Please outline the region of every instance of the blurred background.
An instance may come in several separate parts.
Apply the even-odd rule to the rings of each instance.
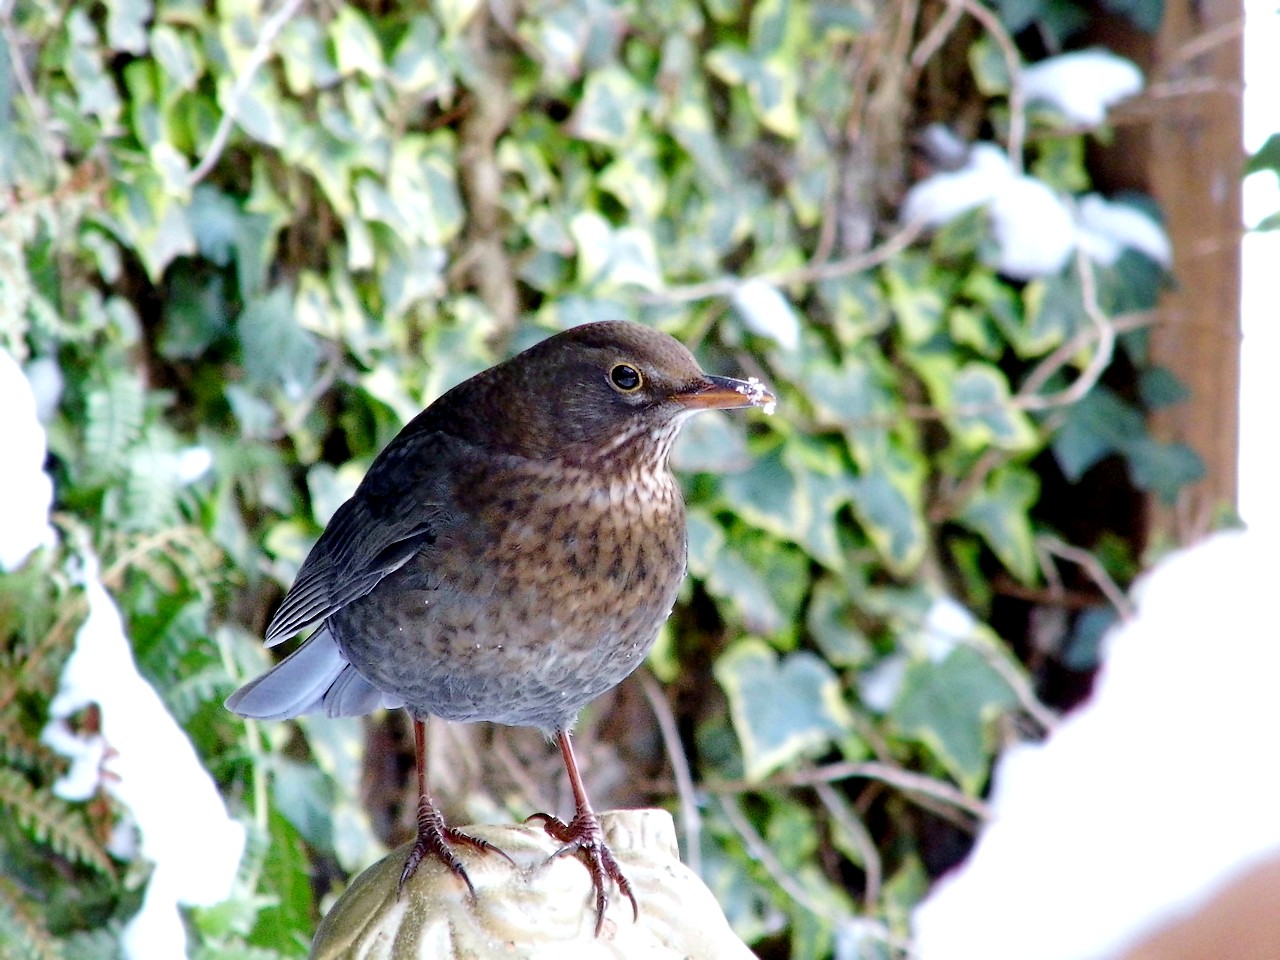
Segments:
[[[311,544],[376,454],[408,419],[452,384],[560,328],[597,319],[630,318],[678,335],[713,373],[761,377],[779,394],[778,414],[694,419],[673,457],[690,505],[690,579],[647,667],[584,712],[576,738],[596,807],[659,805],[675,812],[684,856],[713,889],[737,932],[764,958],[894,957],[909,948],[908,912],[971,847],[996,753],[1045,732],[1090,690],[1103,634],[1125,611],[1127,586],[1166,551],[1236,522],[1242,174],[1280,172],[1279,121],[1243,145],[1241,0],[769,0],[342,2],[0,0],[0,436],[8,462],[0,473],[0,952],[7,958],[174,957],[303,957],[319,916],[355,874],[413,834],[412,737],[403,715],[259,725],[228,714],[222,699],[272,660],[259,637]],[[557,751],[532,730],[436,724],[430,730],[434,783],[451,823],[504,822],[571,806]],[[1277,227],[1280,201],[1249,222]]]

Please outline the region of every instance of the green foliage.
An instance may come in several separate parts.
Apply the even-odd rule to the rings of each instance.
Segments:
[[[360,794],[365,733],[358,723],[243,724],[220,707],[227,693],[270,661],[256,636],[322,526],[396,429],[447,387],[559,326],[619,316],[656,325],[694,344],[708,369],[759,374],[779,392],[779,415],[696,419],[675,456],[689,497],[691,583],[661,645],[662,673],[700,690],[681,727],[707,797],[704,874],[743,938],[787,943],[794,958],[827,957],[858,914],[897,937],[925,887],[930,832],[903,794],[853,778],[839,794],[878,825],[868,847],[814,792],[787,783],[867,760],[951,781],[972,798],[985,788],[1003,718],[1027,707],[1013,650],[1030,646],[982,627],[1002,595],[1041,590],[1041,540],[1062,518],[1042,492],[1065,486],[1068,501],[1110,462],[1123,464],[1134,488],[1169,500],[1202,469],[1192,451],[1151,438],[1146,412],[1184,399],[1180,384],[1145,361],[1140,334],[1121,342],[1135,385],[1119,371],[1068,396],[1098,346],[1095,317],[1151,307],[1164,276],[1136,253],[1086,279],[1076,268],[1016,286],[982,264],[987,224],[978,212],[864,270],[856,260],[896,219],[883,187],[905,180],[904,134],[966,95],[994,130],[1007,125],[1010,66],[991,37],[951,36],[938,56],[967,77],[963,92],[903,88],[902,57],[881,43],[901,9],[815,0],[638,4],[591,0],[523,7],[496,25],[482,3],[299,6],[282,21],[255,0],[212,6],[169,0],[112,0],[92,9],[19,3],[10,15],[32,96],[0,83],[0,344],[23,360],[53,363],[66,383],[48,430],[61,542],[0,579],[0,852],[18,873],[0,880],[0,933],[30,957],[111,956],[116,933],[137,909],[147,864],[106,853],[103,839],[121,815],[105,792],[74,805],[51,793],[63,766],[38,739],[84,604],[71,585],[84,554],[98,555],[139,661],[250,829],[251,846],[232,900],[188,915],[197,957],[301,957],[324,898],[386,849]],[[1036,128],[1027,169],[1060,191],[1087,191],[1086,135]],[[724,304],[742,277],[766,277],[802,324],[793,350]],[[1008,28],[1060,40],[1084,26],[1084,9],[1071,3],[1010,0],[996,5]],[[1053,650],[1070,669],[1087,669],[1096,657],[1100,605]],[[980,626],[939,652],[925,627],[929,610],[949,602]],[[528,806],[505,796],[458,805],[485,813]],[[1160,8],[1146,1],[1116,8],[1146,26]]]

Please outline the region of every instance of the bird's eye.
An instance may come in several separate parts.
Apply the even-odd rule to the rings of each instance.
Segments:
[[[628,364],[622,363],[614,366],[610,372],[610,380],[614,387],[625,393],[632,393],[639,389],[643,382],[643,378],[640,372],[634,367]]]

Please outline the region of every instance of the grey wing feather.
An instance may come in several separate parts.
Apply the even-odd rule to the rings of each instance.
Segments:
[[[371,591],[381,579],[396,570],[434,541],[443,518],[439,496],[431,497],[431,481],[424,482],[421,472],[425,466],[447,455],[452,438],[434,433],[410,437],[388,447],[354,495],[340,507],[304,562],[293,585],[272,620],[265,635],[267,646],[275,645]],[[438,485],[443,472],[431,473]],[[400,460],[400,467],[387,461]]]
[[[317,710],[325,694],[346,671],[352,669],[342,654],[328,629],[323,626],[315,632],[293,653],[264,674],[244,685],[227,699],[225,704],[228,709],[244,717],[268,720],[286,719]]]
[[[402,700],[380,690],[367,681],[353,666],[348,666],[320,699],[323,712],[330,717],[358,716],[370,713],[380,707],[392,709],[405,705]]]

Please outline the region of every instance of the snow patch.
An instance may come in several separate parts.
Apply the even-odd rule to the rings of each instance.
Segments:
[[[759,335],[773,340],[786,350],[793,351],[799,347],[800,324],[790,304],[774,285],[757,278],[752,278],[739,285],[732,294],[731,302],[749,330]]]
[[[1168,269],[1171,264],[1172,254],[1170,241],[1162,226],[1139,208],[1120,202],[1109,201],[1096,194],[1089,194],[1081,199],[1078,206],[1078,244],[1095,261],[1107,266],[1113,265],[1125,248],[1134,249]]]
[[[903,203],[902,220],[937,227],[972,209],[986,206],[998,250],[992,265],[1015,280],[1055,274],[1065,266],[1075,246],[1076,229],[1070,208],[1041,180],[1013,172],[1006,153],[991,142],[972,145],[967,162],[959,170],[939,172],[924,179],[910,189]]]
[[[54,533],[48,521],[53,495],[52,481],[43,469],[47,449],[45,431],[38,417],[36,395],[16,360],[5,349],[0,350],[0,450],[5,450],[5,468],[0,471],[0,568],[9,573],[23,565],[34,549],[54,543]]]
[[[1069,53],[1048,58],[1024,69],[1022,76],[1022,89],[1028,100],[1048,103],[1071,122],[1091,127],[1100,125],[1105,119],[1108,107],[1141,91],[1143,84],[1143,75],[1134,63],[1105,50],[1094,49]]]
[[[1226,532],[1168,559],[1138,585],[1138,617],[1109,634],[1107,656],[1091,699],[1067,718],[1043,744],[1023,744],[1006,752],[997,767],[991,817],[968,861],[941,882],[913,915],[916,955],[923,960],[1082,960],[1115,956],[1128,945],[1206,900],[1235,876],[1280,850],[1280,780],[1272,763],[1274,731],[1280,728],[1280,700],[1273,689],[1280,662],[1271,602],[1277,544],[1255,534]],[[1186,778],[1193,767],[1195,780],[1212,788],[1188,789]]]
[[[994,144],[983,142],[973,144],[962,167],[932,174],[911,187],[904,200],[901,220],[936,228],[971,210],[985,206],[996,248],[990,264],[1008,277],[1024,281],[1061,272],[1078,249],[1103,266],[1112,266],[1125,249],[1134,249],[1167,268],[1171,262],[1171,244],[1162,226],[1139,208],[1089,193],[1077,202],[1056,193],[1042,180],[1023,174],[1015,174],[1004,151]],[[942,135],[933,126],[925,132],[935,141]]]
[[[213,782],[186,735],[167,710],[155,689],[138,673],[118,609],[100,579],[95,557],[86,558],[83,580],[89,611],[63,672],[41,739],[57,752],[72,758],[72,768],[55,786],[55,793],[68,798],[86,798],[101,785],[129,810],[137,836],[138,852],[155,865],[141,909],[125,928],[122,939],[127,960],[168,960],[186,955],[186,939],[178,904],[210,906],[229,897],[245,843],[243,826],[230,818]],[[101,714],[101,732],[90,738],[80,738],[70,730],[65,718],[95,703]]]

